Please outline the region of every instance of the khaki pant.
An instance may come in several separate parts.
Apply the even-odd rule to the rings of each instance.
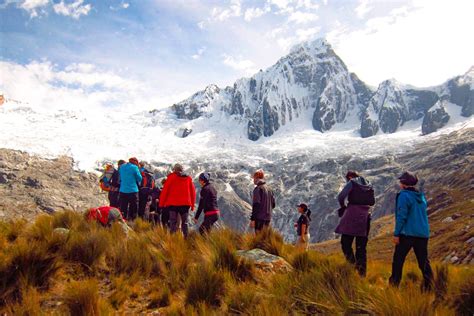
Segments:
[[[306,234],[306,241],[303,242],[299,236],[296,242],[296,247],[303,250],[307,250],[309,246],[310,234]]]

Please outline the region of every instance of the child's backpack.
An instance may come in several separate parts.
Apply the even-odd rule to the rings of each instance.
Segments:
[[[114,165],[108,164],[104,166],[104,171],[103,173],[99,179],[99,184],[102,191],[106,191],[106,192],[110,191],[111,187],[110,186],[110,181],[115,171],[115,170],[113,166]]]

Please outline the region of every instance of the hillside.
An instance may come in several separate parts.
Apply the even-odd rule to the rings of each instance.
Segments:
[[[141,221],[134,222],[135,231],[126,236],[117,224],[108,229],[86,222],[78,213],[64,212],[53,215],[43,215],[30,224],[20,221],[9,223],[0,222],[0,313],[10,315],[66,314],[79,315],[137,314],[144,313],[155,315],[298,315],[321,314],[412,315],[471,315],[473,311],[474,277],[472,267],[454,267],[434,263],[435,283],[433,292],[421,292],[418,285],[422,277],[415,265],[408,263],[405,267],[405,275],[400,289],[389,288],[387,282],[391,268],[387,262],[369,260],[368,275],[364,280],[339,256],[325,256],[313,251],[302,252],[283,242],[281,236],[269,230],[257,236],[236,233],[230,230],[217,230],[205,239],[193,233],[186,241],[178,234],[172,235]]]

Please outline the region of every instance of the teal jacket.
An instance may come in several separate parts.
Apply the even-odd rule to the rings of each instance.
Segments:
[[[131,163],[126,163],[119,168],[120,182],[120,187],[119,192],[124,193],[135,193],[139,191],[139,186],[142,180],[142,177],[140,173],[139,168],[135,165]]]
[[[405,189],[407,190],[402,190],[398,193],[396,202],[395,219],[396,220],[395,227],[394,236],[398,236],[403,235],[416,237],[429,238],[430,234],[430,230],[428,221],[427,206],[427,202],[424,194],[412,189]]]

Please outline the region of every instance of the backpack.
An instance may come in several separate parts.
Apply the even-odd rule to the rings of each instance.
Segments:
[[[375,195],[373,187],[371,184],[363,185],[360,184],[354,181],[352,181],[352,189],[349,195],[349,204],[358,205],[364,205],[373,206],[375,203]]]
[[[104,169],[104,171],[100,178],[99,179],[99,185],[102,191],[106,191],[107,192],[111,190],[110,183],[111,178],[115,171],[113,165],[107,164]]]
[[[151,191],[154,187],[155,189],[155,182],[154,178],[152,174],[146,170],[142,171],[144,172],[141,172],[142,177],[142,181],[140,187],[140,189],[146,188],[150,190]]]

